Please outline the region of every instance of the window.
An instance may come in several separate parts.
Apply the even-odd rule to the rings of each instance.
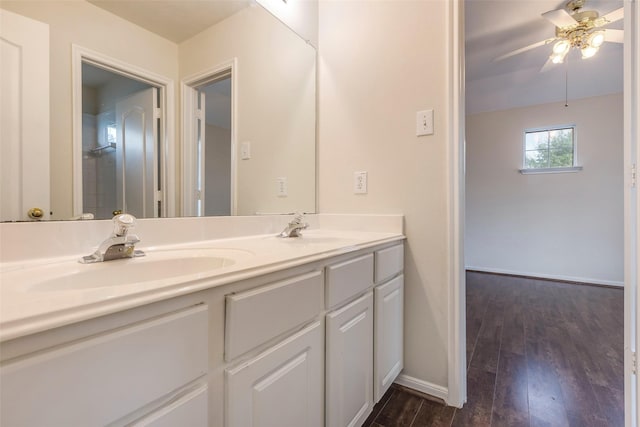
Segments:
[[[106,140],[107,144],[117,143],[117,129],[115,123],[113,123],[106,126]]]
[[[562,126],[549,128],[525,130],[524,137],[524,169],[521,170],[522,173],[534,173],[543,171],[552,172],[568,172],[582,169],[576,166],[576,157],[575,126]]]

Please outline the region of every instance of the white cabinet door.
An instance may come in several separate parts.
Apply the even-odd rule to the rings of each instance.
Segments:
[[[49,25],[5,10],[0,9],[0,221],[30,220],[27,213],[30,208],[40,208],[44,213],[43,219],[48,219],[50,210],[49,157]]]
[[[326,380],[326,407],[327,427],[361,426],[373,408],[373,295],[371,291],[367,294],[339,309],[328,314],[326,318],[326,367],[327,371]]]
[[[401,275],[383,285],[374,288],[375,306],[375,348],[374,393],[375,401],[378,402],[403,368],[403,308],[404,304],[403,291],[403,276]]]
[[[323,351],[321,322],[316,322],[248,361],[242,363],[238,366],[227,370],[226,411],[226,427],[280,427],[285,426],[308,427],[320,427],[324,425],[323,414]]]

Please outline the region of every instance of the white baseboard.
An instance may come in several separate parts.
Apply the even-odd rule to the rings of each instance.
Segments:
[[[405,374],[400,374],[394,382],[402,386],[413,389],[418,391],[441,399],[448,403],[448,388],[441,386],[422,380],[409,376]]]
[[[517,271],[473,266],[466,266],[465,269],[489,273],[504,274],[529,277],[563,281],[576,282],[580,283],[602,285],[620,287],[624,287],[624,282],[618,281],[613,281],[583,277],[579,277],[558,275],[554,275],[538,273]]]

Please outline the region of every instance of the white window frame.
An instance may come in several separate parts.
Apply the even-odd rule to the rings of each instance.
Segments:
[[[558,125],[524,129],[522,143],[522,162],[523,168],[519,170],[521,174],[537,174],[560,173],[571,173],[581,171],[583,168],[577,164],[578,151],[577,142],[577,126],[574,124],[567,124],[563,125]],[[528,133],[532,133],[546,131],[562,130],[563,129],[573,129],[573,166],[559,167],[531,168],[525,168],[526,164],[526,137]]]

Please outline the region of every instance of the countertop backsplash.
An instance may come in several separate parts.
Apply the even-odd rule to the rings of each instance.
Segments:
[[[9,262],[30,261],[37,259],[87,255],[95,250],[100,243],[110,235],[113,229],[112,220],[90,220],[88,221],[65,221],[6,223],[0,223],[0,264]],[[241,216],[185,218],[139,219],[131,232],[138,235],[140,242],[137,247],[145,248],[256,235],[275,234],[279,233],[293,217],[292,215],[259,215],[257,216]],[[319,229],[403,233],[403,216],[399,214],[384,215],[330,214],[309,214],[304,216],[304,221],[309,224],[309,229]]]

